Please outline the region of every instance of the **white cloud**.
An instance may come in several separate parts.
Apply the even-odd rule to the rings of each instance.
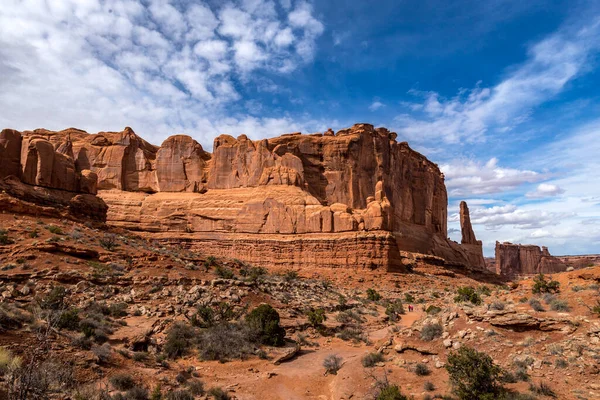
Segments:
[[[542,198],[556,196],[563,194],[565,190],[556,185],[545,183],[543,183],[538,185],[535,191],[526,193],[526,197],[531,198]]]
[[[447,143],[474,142],[485,140],[486,133],[501,134],[508,132],[528,118],[532,108],[553,97],[564,89],[566,85],[584,71],[591,55],[598,51],[600,44],[600,24],[595,20],[590,24],[576,30],[566,28],[530,47],[527,60],[521,65],[514,69],[498,84],[492,87],[481,87],[479,82],[472,90],[461,89],[454,98],[445,98],[435,92],[410,91],[424,100],[411,106],[413,113],[398,115],[395,120],[398,126],[395,130],[401,135],[414,141],[425,141],[439,138]]]
[[[385,106],[386,105],[379,101],[375,101],[369,106],[369,110],[371,111],[375,111]]]
[[[539,181],[544,179],[546,175],[530,170],[521,170],[512,168],[500,167],[496,158],[492,158],[485,164],[471,160],[455,160],[450,163],[442,164],[440,168],[444,174],[446,179],[446,183],[450,196],[466,197],[466,196],[498,193],[514,189],[523,184]]]
[[[271,0],[238,0],[224,4],[196,1],[192,6],[177,1],[105,0],[65,0],[46,2],[34,0],[5,0],[0,9],[0,107],[0,126],[23,130],[36,128],[61,129],[74,126],[93,132],[101,130],[119,130],[129,125],[147,139],[159,143],[167,136],[176,132],[189,133],[205,144],[211,143],[221,121],[228,117],[226,106],[241,98],[235,83],[240,80],[247,84],[256,78],[252,72],[289,73],[310,59],[315,50],[314,43],[323,28],[307,3],[299,2],[294,9],[276,6]],[[233,120],[241,122],[235,133],[244,127],[244,116],[234,116]],[[266,124],[272,126],[273,121],[265,119]],[[280,121],[289,121],[287,117],[280,117]]]

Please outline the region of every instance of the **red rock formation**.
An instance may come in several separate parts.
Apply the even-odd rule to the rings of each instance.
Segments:
[[[42,135],[30,134],[24,137],[17,131],[7,129],[0,131],[0,189],[4,191],[2,202],[4,209],[16,212],[25,212],[29,209],[33,214],[49,215],[53,213],[43,207],[61,208],[57,215],[65,217],[87,218],[104,221],[106,217],[107,206],[102,200],[95,196],[97,191],[97,175],[89,170],[78,170],[73,159],[72,144],[67,134],[63,143],[56,147]]]
[[[321,242],[324,256],[314,260],[315,265],[329,265],[333,262],[342,266],[372,266],[371,257],[375,266],[400,267],[399,250],[440,256],[453,263],[484,268],[481,245],[473,236],[462,246],[447,239],[447,196],[443,175],[437,166],[402,142],[395,142],[396,134],[367,124],[359,124],[335,133],[304,135],[297,133],[255,141],[241,135],[237,139],[225,134],[215,138],[213,155],[204,151],[198,143],[188,136],[179,135],[170,137],[159,147],[149,144],[128,128],[121,132],[102,132],[91,135],[73,128],[58,132],[39,130],[24,133],[25,139],[38,154],[48,146],[36,143],[39,137],[61,151],[61,155],[72,152],[76,171],[91,170],[97,175],[99,194],[109,204],[108,219],[110,223],[166,238],[184,238],[195,246],[211,246],[217,255],[227,255],[268,264],[284,263],[286,258],[274,260],[278,253],[267,250],[276,243],[288,259],[302,266],[313,264],[310,254]],[[45,182],[47,167],[28,168],[30,181]],[[334,246],[346,249],[343,256],[327,259]],[[378,250],[365,248],[366,238],[383,247]]]
[[[514,244],[507,242],[502,243],[496,242],[495,255],[495,259],[496,274],[508,276],[528,275],[542,273],[552,273],[566,271],[567,265],[561,262],[557,257],[551,256],[547,248],[534,245],[526,245]]]

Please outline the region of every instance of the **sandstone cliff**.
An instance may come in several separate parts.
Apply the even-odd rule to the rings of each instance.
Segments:
[[[561,262],[561,260],[551,255],[546,247],[541,247],[534,245],[526,245],[514,244],[507,242],[502,243],[496,242],[495,253],[495,266],[497,274],[508,276],[528,275],[542,273],[552,273],[566,271],[567,265]]]
[[[5,129],[0,132],[0,191],[1,189],[0,202],[4,211],[28,212],[40,215],[48,215],[80,218],[85,217],[93,220],[104,221],[106,217],[107,206],[101,199],[95,196],[97,192],[97,174],[87,169],[77,168],[73,157],[72,143],[68,134],[59,145],[55,146],[44,137],[33,134],[24,136],[15,130]]]
[[[97,175],[97,192],[109,206],[108,221],[112,224],[147,233],[164,240],[184,240],[191,247],[211,246],[216,255],[230,256],[264,264],[312,265],[402,268],[400,250],[435,255],[456,264],[484,268],[481,243],[476,240],[469,222],[467,243],[460,245],[447,239],[447,196],[443,175],[435,164],[411,149],[406,142],[397,143],[395,133],[366,124],[358,124],[335,133],[303,135],[296,133],[254,141],[243,135],[236,138],[224,134],[215,139],[212,154],[205,151],[200,144],[188,136],[178,135],[167,138],[159,148],[145,141],[128,128],[121,132],[103,132],[91,134],[75,129],[56,132],[41,130],[23,133],[24,142],[43,141],[43,150],[61,149],[60,169],[83,176],[87,170]],[[36,184],[45,183],[50,177],[36,175]],[[55,179],[54,183],[69,186],[69,179]],[[27,180],[34,180],[33,173]]]

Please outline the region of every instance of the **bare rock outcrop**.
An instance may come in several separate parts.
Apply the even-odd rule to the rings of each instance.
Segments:
[[[397,142],[395,133],[367,124],[358,124],[340,131],[306,135],[295,133],[260,140],[222,135],[215,138],[212,155],[188,135],[172,135],[159,147],[146,142],[130,128],[117,132],[88,133],[72,128],[57,133],[40,129],[23,133],[24,165],[25,182],[37,185],[57,185],[69,190],[96,190],[109,207],[107,219],[111,224],[143,232],[162,240],[182,240],[192,247],[210,247],[216,255],[229,256],[269,265],[285,263],[302,266],[353,266],[374,268],[403,269],[400,250],[437,256],[453,264],[483,269],[485,265],[480,242],[476,240],[467,216],[465,230],[470,233],[463,245],[447,240],[447,195],[443,175],[437,165],[409,147],[406,142]],[[68,180],[74,174],[77,180]]]
[[[5,129],[0,132],[0,189],[4,192],[2,201],[5,210],[16,212],[29,212],[41,215],[59,215],[65,217],[88,218],[101,221],[106,219],[107,205],[97,196],[97,174],[87,169],[78,169],[73,157],[72,144],[69,135],[65,135],[61,142],[54,144],[42,135],[35,134],[23,135],[16,130]],[[50,208],[62,208],[54,212]]]
[[[552,273],[566,271],[568,266],[559,259],[551,255],[546,247],[541,247],[534,245],[528,245],[514,244],[507,242],[501,243],[496,241],[495,254],[495,265],[497,274],[508,276],[529,275],[541,273]]]

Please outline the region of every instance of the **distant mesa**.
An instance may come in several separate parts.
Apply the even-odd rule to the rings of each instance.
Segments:
[[[551,255],[546,247],[541,247],[534,245],[513,244],[508,242],[501,243],[496,241],[495,254],[495,269],[497,274],[512,277],[523,275],[529,275],[543,273],[553,273],[566,271],[568,266],[558,258]]]
[[[0,133],[1,182],[6,193],[39,206],[49,206],[54,195],[57,207],[73,207],[76,199],[82,200],[90,211],[90,217],[164,241],[178,241],[191,248],[210,249],[213,255],[234,257],[260,265],[311,267],[382,268],[386,270],[404,270],[403,251],[441,257],[447,264],[483,270],[485,266],[481,242],[475,238],[466,203],[461,203],[462,244],[447,239],[447,194],[443,175],[437,166],[404,142],[397,143],[395,133],[367,124],[357,124],[341,131],[306,135],[295,133],[262,140],[251,140],[246,136],[221,135],[214,139],[213,153],[206,152],[198,142],[186,135],[171,136],[159,146],[151,145],[128,127],[120,132],[102,132],[92,134],[72,128],[57,132],[40,129],[22,132],[6,129]],[[35,196],[42,190],[45,196]]]

